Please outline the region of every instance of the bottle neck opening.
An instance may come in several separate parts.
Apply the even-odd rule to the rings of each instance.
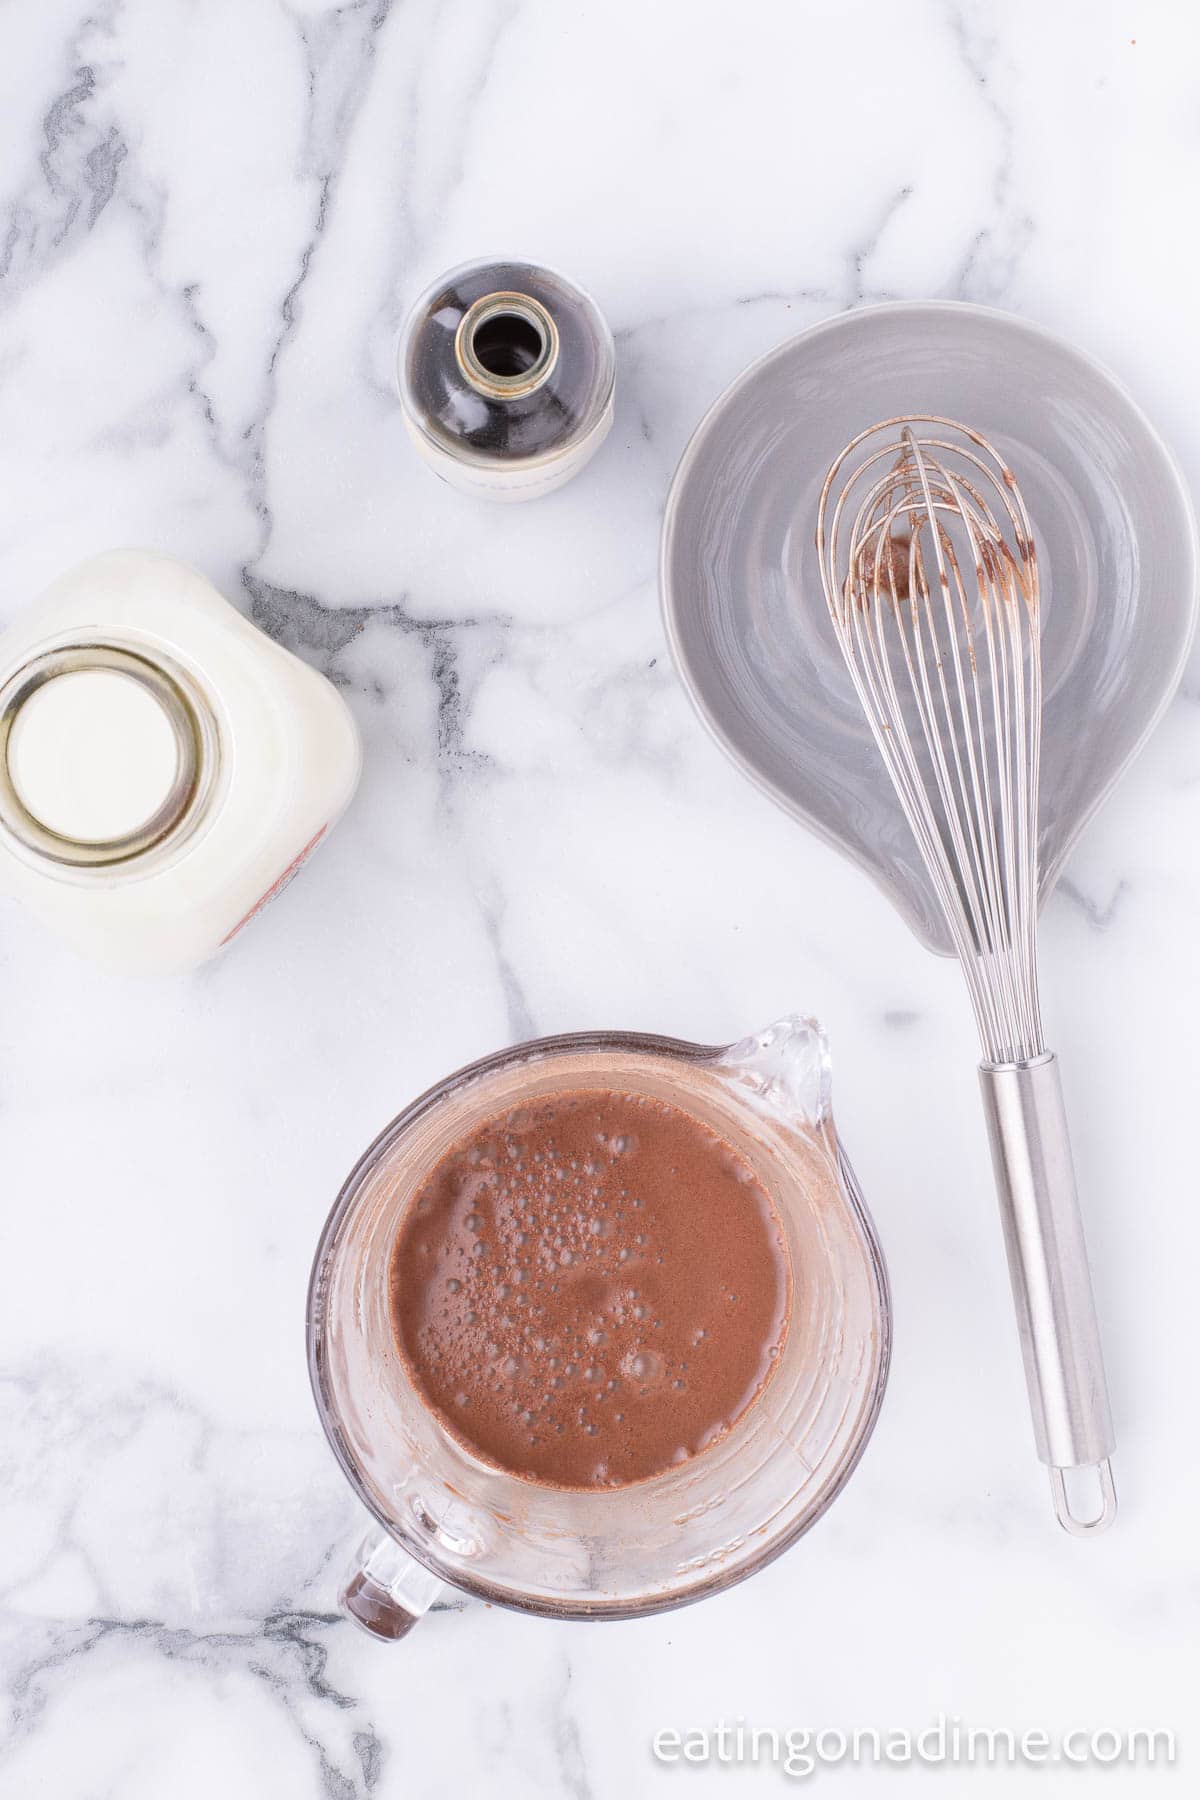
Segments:
[[[178,841],[194,827],[213,788],[218,746],[215,716],[201,694],[181,670],[118,644],[72,644],[48,650],[27,661],[0,686],[0,827],[27,856],[77,871],[112,869]]]
[[[510,400],[534,393],[549,379],[559,358],[559,336],[553,317],[540,301],[518,292],[496,292],[477,299],[460,320],[455,339],[455,352],[462,374],[473,389],[491,400]]]

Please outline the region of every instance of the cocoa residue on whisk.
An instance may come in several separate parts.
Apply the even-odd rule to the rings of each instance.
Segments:
[[[864,546],[859,559],[859,568],[862,592],[867,595],[875,593],[876,573],[877,568],[879,593],[901,600],[910,598],[909,571],[911,539],[904,535],[894,535],[880,542],[878,550],[871,546]]]

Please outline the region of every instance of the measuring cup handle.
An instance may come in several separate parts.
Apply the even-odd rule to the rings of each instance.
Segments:
[[[339,1605],[358,1626],[378,1640],[394,1643],[407,1636],[428,1610],[445,1584],[406,1553],[390,1536],[381,1534],[362,1541],[339,1592]]]
[[[1105,1528],[1116,1514],[1116,1500],[1110,1464],[1114,1437],[1099,1333],[1056,1056],[1048,1053],[1029,1062],[981,1065],[980,1077],[1038,1454],[1050,1470],[1055,1512],[1064,1528],[1080,1536]],[[1074,1513],[1063,1471],[1093,1467],[1099,1480],[1099,1510],[1089,1518]]]

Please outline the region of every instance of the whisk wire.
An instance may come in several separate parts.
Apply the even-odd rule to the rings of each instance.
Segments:
[[[1039,593],[1030,522],[1013,476],[986,438],[947,419],[914,417],[861,433],[830,471],[821,496],[817,536],[826,598],[853,682],[934,886],[966,977],[983,1047],[991,1062],[1035,1057],[1044,1052],[1036,971],[1037,819],[1041,700]]]

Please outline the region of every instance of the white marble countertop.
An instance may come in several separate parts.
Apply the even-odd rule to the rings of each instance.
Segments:
[[[1175,1769],[1107,1772],[1107,1792],[1138,1796],[1192,1781],[1200,1620],[1193,1051],[1200,980],[1200,674],[1084,838],[1043,920],[1045,1006],[1064,1065],[1120,1442],[1121,1519],[1106,1539],[1080,1544],[1056,1530],[1032,1449],[975,1081],[973,1031],[957,971],[926,956],[865,879],[755,794],[704,737],[670,669],[656,604],[656,537],[671,468],[703,408],[749,359],[820,317],[879,297],[963,296],[1020,311],[1110,362],[1198,476],[1200,339],[1194,322],[1198,27],[1180,4],[708,4],[569,6],[558,0],[41,0],[0,14],[0,607],[7,618],[72,561],[116,543],[149,543],[194,562],[267,628],[342,683],[366,738],[366,777],[350,815],[306,873],[226,956],[189,979],[134,985],[83,966],[10,904],[0,912],[2,1220],[0,1366],[0,1793],[8,1800],[372,1800],[768,1792],[779,1772],[656,1765],[655,1731],[716,1726],[923,1728],[941,1713],[992,1727],[1163,1726],[1180,1734]],[[427,1082],[518,1036],[605,1023],[719,1041],[795,1008],[819,1013],[833,1037],[838,1117],[887,1250],[896,1301],[895,1372],[861,1471],[818,1530],[763,1576],[706,1605],[633,1625],[556,1625],[464,1602],[435,1612],[403,1648],[380,1649],[335,1616],[336,1575],[360,1516],[314,1420],[303,1357],[303,1292],[317,1232],[344,1173],[378,1127]],[[596,463],[563,493],[527,508],[492,508],[441,488],[407,445],[391,382],[393,334],[410,298],[443,267],[505,249],[553,263],[594,291],[619,340],[617,425]],[[1023,1770],[990,1781],[1075,1794],[1076,1771]]]

